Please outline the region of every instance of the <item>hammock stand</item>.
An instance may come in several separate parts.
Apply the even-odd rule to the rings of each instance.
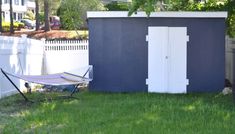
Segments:
[[[85,73],[81,76],[73,74],[66,72],[56,74],[44,75],[36,75],[32,76],[28,75],[18,75],[14,74],[14,75],[9,73],[5,71],[1,68],[1,71],[3,74],[9,81],[17,90],[25,100],[25,101],[29,101],[29,100],[24,94],[16,85],[10,78],[9,76],[12,76],[16,78],[21,79],[28,82],[33,83],[45,85],[59,86],[60,85],[75,85],[75,86],[70,95],[71,98],[73,94],[74,94],[77,88],[82,84],[87,83],[90,81],[92,81],[92,78],[87,78],[85,77],[89,72],[92,76],[92,66],[89,66]]]

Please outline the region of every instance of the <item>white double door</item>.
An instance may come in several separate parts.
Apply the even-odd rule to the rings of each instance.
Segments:
[[[187,32],[187,27],[148,27],[148,34],[147,38],[148,44],[148,78],[146,79],[146,83],[148,86],[148,92],[169,93],[186,93],[187,90],[188,80],[186,77],[187,75],[187,43],[188,39]]]

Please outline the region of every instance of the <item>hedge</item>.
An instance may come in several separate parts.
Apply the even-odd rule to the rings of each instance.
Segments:
[[[10,22],[2,22],[2,26],[3,32],[7,32],[10,31]],[[24,23],[19,22],[15,22],[13,23],[14,29],[15,30],[19,30],[24,27]]]

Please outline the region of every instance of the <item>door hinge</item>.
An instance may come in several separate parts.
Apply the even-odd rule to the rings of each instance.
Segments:
[[[189,42],[189,35],[186,35],[186,41]]]
[[[149,80],[147,78],[146,80],[146,85],[148,85],[149,84]]]
[[[146,36],[146,42],[150,41],[149,40],[149,36],[147,34]]]
[[[189,85],[189,79],[186,79],[186,85]]]

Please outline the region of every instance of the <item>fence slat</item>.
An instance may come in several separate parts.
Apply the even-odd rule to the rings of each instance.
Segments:
[[[232,38],[226,37],[225,50],[225,55],[226,61],[225,65],[226,71],[226,78],[233,84],[234,84],[233,81],[234,83],[234,78],[233,78],[235,66],[234,64],[235,50],[234,52],[235,48],[235,38]]]
[[[89,62],[88,49],[88,45],[89,45],[87,40],[83,41],[77,40],[68,40],[64,41],[45,41],[44,45],[44,62],[45,74],[50,74],[62,72],[70,70],[72,70],[86,66],[88,66]],[[50,48],[52,49],[48,49],[48,47]]]
[[[65,41],[44,41],[44,50],[45,52],[52,51],[70,51],[68,50],[75,51],[87,51],[88,49],[88,40],[67,40]]]

